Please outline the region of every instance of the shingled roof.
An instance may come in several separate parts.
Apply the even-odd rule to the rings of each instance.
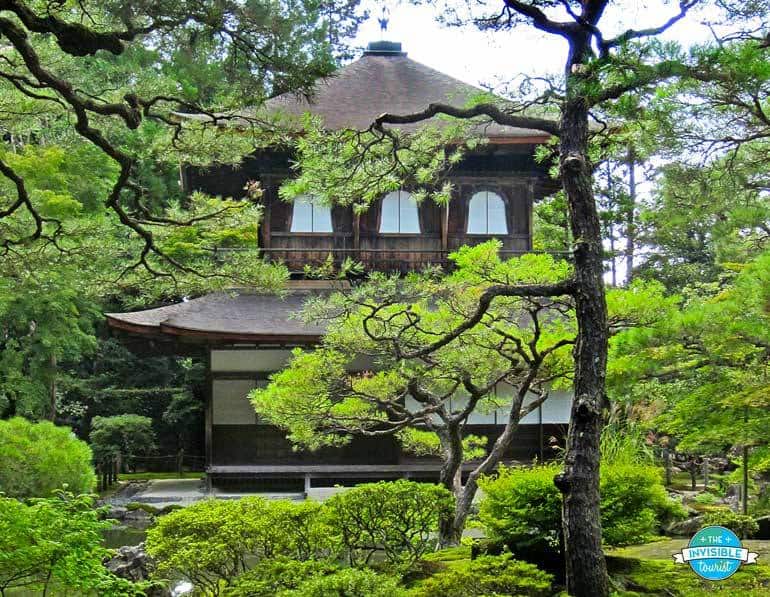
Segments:
[[[350,129],[363,130],[369,127],[378,116],[386,112],[396,114],[408,114],[422,111],[432,103],[447,103],[458,108],[465,106],[485,91],[411,59],[401,49],[401,44],[394,42],[373,42],[359,59],[341,68],[327,78],[318,79],[309,98],[292,93],[286,93],[270,99],[257,109],[242,111],[243,123],[258,114],[285,117],[284,125],[301,127],[301,118],[309,113],[320,118],[326,128],[331,130]],[[515,143],[542,143],[551,136],[542,130],[501,126],[488,119],[478,119],[476,131],[493,141]],[[209,116],[177,113],[179,118],[207,121]],[[424,123],[398,125],[396,128],[406,131],[418,130]],[[435,117],[428,122],[441,127],[448,120]],[[236,118],[227,122],[238,124],[237,113]],[[506,101],[499,97],[499,104]]]
[[[172,305],[128,313],[106,313],[109,327],[133,334],[157,338],[172,338],[182,336],[193,339],[235,342],[242,341],[313,343],[319,340],[324,331],[322,326],[315,324],[306,324],[294,317],[311,295],[311,291],[295,291],[282,296],[244,291],[220,292]]]
[[[321,118],[326,127],[334,130],[347,128],[366,129],[382,113],[408,114],[424,110],[430,103],[445,103],[462,108],[484,91],[411,59],[401,49],[401,44],[390,42],[374,42],[360,59],[345,66],[331,76],[318,81],[310,100],[290,93],[284,94],[267,101],[264,108],[271,112],[280,112],[293,116],[301,116],[309,112]],[[483,124],[483,134],[492,138],[547,138],[548,134],[539,130],[501,126],[490,122]],[[418,129],[420,124],[398,125],[403,130]]]

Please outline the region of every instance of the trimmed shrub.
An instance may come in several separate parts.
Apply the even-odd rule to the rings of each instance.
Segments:
[[[317,576],[332,574],[340,568],[337,564],[326,561],[311,560],[303,561],[293,560],[283,557],[263,560],[246,572],[238,576],[222,594],[226,597],[272,597],[284,591],[295,589],[307,581]]]
[[[0,491],[8,497],[20,498],[49,496],[56,490],[64,488],[73,493],[89,493],[95,488],[96,478],[91,462],[92,455],[88,445],[77,439],[69,428],[57,426],[48,421],[33,423],[21,417],[4,421],[0,420]]]
[[[538,569],[535,565],[517,560],[510,553],[499,556],[482,556],[461,565],[455,565],[430,577],[421,583],[411,594],[415,597],[470,597],[496,595],[510,595],[534,597],[544,597],[552,593],[551,588],[553,580],[552,575]]]
[[[531,553],[536,557],[543,554],[553,554],[561,551],[561,494],[554,484],[553,479],[560,469],[555,466],[542,466],[527,469],[501,467],[497,477],[482,478],[479,484],[485,494],[480,505],[479,517],[485,529],[488,538],[494,542],[501,542],[509,545],[514,553],[520,555]]]
[[[720,508],[704,514],[703,526],[721,526],[729,529],[735,533],[739,538],[744,539],[750,538],[759,531],[759,526],[757,522],[752,516],[736,513],[727,508]]]
[[[431,536],[437,531],[439,518],[452,512],[455,500],[448,490],[440,486],[401,480],[396,481],[363,484],[333,496],[324,505],[330,526],[339,534],[340,540],[347,553],[351,566],[359,562],[368,562],[374,553],[381,551],[390,563],[412,565],[436,542]]]
[[[197,586],[215,594],[247,570],[247,562],[280,557],[299,560],[311,558],[323,559],[335,552],[332,535],[325,526],[320,515],[322,505],[313,502],[297,503],[285,501],[269,501],[255,496],[236,500],[205,500],[158,518],[156,525],[149,529],[146,544],[148,553],[157,561],[157,574],[169,578],[186,577]]]
[[[707,506],[716,504],[720,501],[718,497],[711,493],[705,492],[707,493],[701,493],[697,495],[692,499],[695,504]]]
[[[603,468],[600,486],[601,496],[601,513],[603,540],[606,544],[615,546],[644,543],[654,536],[661,524],[686,515],[682,505],[669,497],[663,484],[660,470],[654,467],[635,464],[614,464]]]
[[[313,577],[303,583],[296,589],[278,593],[278,597],[406,597],[407,591],[399,586],[399,579],[377,573],[368,569],[345,568],[329,575]]]
[[[92,428],[89,437],[95,460],[99,464],[108,463],[114,459],[119,459],[126,468],[133,469],[135,457],[148,455],[156,449],[155,442],[156,440],[151,418],[133,414],[123,414],[109,417],[94,417],[92,421]]]
[[[520,557],[537,558],[547,554],[552,555],[561,551],[561,496],[552,479],[560,470],[556,465],[525,469],[502,468],[497,478],[484,478],[480,484],[485,494],[480,509],[480,518],[491,540],[505,543]],[[624,545],[644,542],[654,535],[662,522],[685,515],[681,504],[669,498],[662,483],[660,472],[654,467],[631,463],[603,466],[601,481],[601,518],[604,542],[610,545]]]

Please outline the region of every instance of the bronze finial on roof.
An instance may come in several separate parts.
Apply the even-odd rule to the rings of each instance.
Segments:
[[[387,30],[389,22],[390,11],[386,6],[382,6],[382,13],[378,20],[380,26],[381,32],[383,36]]]

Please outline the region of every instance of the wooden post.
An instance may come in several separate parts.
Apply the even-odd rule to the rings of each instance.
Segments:
[[[177,453],[177,473],[179,478],[183,478],[183,471],[184,453],[184,449],[181,445]]]
[[[50,410],[49,415],[49,420],[53,422],[55,420],[57,412],[56,398],[57,390],[56,376],[57,372],[57,359],[55,354],[50,356],[49,361],[50,372],[49,395]]]
[[[353,256],[357,261],[361,262],[360,249],[360,214],[354,210],[352,226],[353,230]]]
[[[749,452],[749,447],[745,444],[742,450],[743,472],[742,506],[743,515],[748,515],[748,503],[749,481],[749,476],[748,472],[749,464],[748,460]]]
[[[709,464],[708,459],[704,457],[702,465],[703,485],[704,491],[707,490],[709,481]]]
[[[211,368],[211,347],[209,346],[206,351],[206,364],[205,403],[204,407],[205,423],[205,436],[204,445],[205,455],[204,468],[206,475],[206,488],[208,494],[211,490],[211,482],[208,470],[213,463],[213,456],[212,452],[213,440],[213,413],[212,408],[214,383]]]
[[[742,498],[743,514],[748,515],[748,502],[749,480],[749,476],[748,472],[749,466],[749,449],[748,445],[744,443],[742,450],[743,476],[743,493]],[[744,432],[745,434],[748,421],[748,407],[744,407]],[[744,442],[748,441],[744,436]]]
[[[696,492],[697,476],[697,463],[695,457],[691,455],[688,468],[690,473],[691,479],[691,490]]]
[[[441,208],[441,248],[443,252],[448,252],[448,233],[449,211],[449,205],[443,205]]]
[[[539,438],[539,457],[540,463],[544,463],[544,437],[543,424],[542,407],[542,403],[538,407],[538,416]]]
[[[665,480],[665,484],[667,487],[671,485],[672,481],[672,473],[671,452],[668,447],[664,447],[662,451],[662,456],[664,464]]]
[[[271,249],[271,226],[272,196],[273,189],[271,184],[269,191],[266,187],[264,190],[263,199],[262,244],[264,249]]]

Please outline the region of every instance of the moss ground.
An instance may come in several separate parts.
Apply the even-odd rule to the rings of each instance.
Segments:
[[[732,578],[719,582],[710,582],[699,578],[688,566],[675,564],[671,555],[687,545],[687,539],[667,539],[651,543],[611,550],[607,550],[608,564],[617,596],[629,597],[639,595],[654,595],[684,597],[717,594],[744,597],[757,597],[770,595],[770,550],[770,542],[749,540],[742,543],[745,547],[760,554],[758,565],[743,566]]]

